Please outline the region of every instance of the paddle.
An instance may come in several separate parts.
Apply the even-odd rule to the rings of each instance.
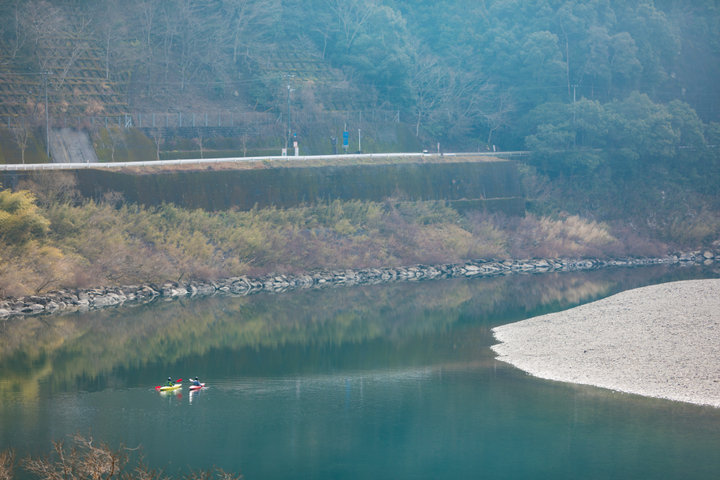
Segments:
[[[178,379],[173,382],[175,383],[181,383],[182,381],[182,379]],[[156,386],[155,389],[157,390],[159,390],[163,387],[161,386]]]

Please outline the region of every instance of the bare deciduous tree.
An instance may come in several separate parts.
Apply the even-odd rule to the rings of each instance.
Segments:
[[[28,33],[27,29],[23,25],[25,18],[25,13],[23,9],[24,3],[20,0],[12,0],[12,6],[8,7],[12,9],[10,22],[0,22],[0,38],[5,38],[5,46],[10,59],[15,60],[20,52],[26,44]]]
[[[26,115],[21,115],[13,118],[10,128],[10,130],[21,152],[21,163],[25,165],[25,155],[31,131],[32,122],[30,117]]]
[[[495,108],[488,108],[483,115],[488,126],[488,130],[487,145],[492,145],[492,142],[494,133],[504,127],[508,126],[513,112],[515,111],[515,106],[511,93],[504,91],[496,95],[489,97],[491,98],[495,98]]]
[[[375,0],[327,0],[327,5],[334,15],[343,38],[346,52],[350,52],[358,36],[363,32],[372,16],[378,11],[379,7]]]
[[[446,80],[446,75],[436,58],[428,55],[420,55],[416,57],[410,77],[410,85],[412,93],[414,97],[415,128],[416,136],[420,137],[420,129],[423,122],[433,113],[434,109],[442,100],[442,92],[443,84]]]
[[[273,24],[277,21],[281,11],[279,0],[223,0],[221,8],[224,16],[221,20],[225,33],[221,37],[231,39],[230,43],[233,64],[237,63],[242,51],[245,50],[245,55],[265,44],[269,43],[272,36]]]
[[[156,128],[155,128],[151,131],[151,135],[153,139],[156,149],[156,160],[160,160],[160,156],[161,144],[164,138],[160,129]]]

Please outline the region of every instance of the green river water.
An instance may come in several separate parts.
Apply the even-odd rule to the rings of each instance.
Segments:
[[[236,297],[217,296],[90,312],[0,320],[0,451],[12,447],[19,457],[50,453],[53,440],[67,440],[75,432],[115,446],[140,447],[146,463],[171,475],[215,467],[241,474],[247,479],[434,479],[439,478],[546,479],[720,479],[720,409],[634,396],[591,387],[539,380],[494,359],[492,327],[592,301],[635,287],[674,280],[720,276],[716,269],[645,267],[585,272],[429,281]],[[159,394],[153,389],[169,376],[187,378],[198,376],[208,387],[193,395],[185,387],[174,394]]]

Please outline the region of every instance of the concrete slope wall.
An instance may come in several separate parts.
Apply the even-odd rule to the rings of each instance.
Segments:
[[[95,152],[87,132],[65,128],[60,129],[52,129],[50,133],[50,149],[51,157],[54,163],[97,163],[98,159]]]
[[[516,215],[524,215],[524,197],[515,163],[507,160],[475,162],[331,166],[313,167],[272,168],[250,170],[226,170],[180,171],[149,174],[138,174],[92,169],[75,171],[79,188],[84,197],[100,199],[108,192],[119,192],[125,201],[151,206],[166,202],[189,208],[202,208],[208,210],[221,210],[233,208],[244,210],[273,206],[284,208],[317,202],[325,202],[335,200],[354,200],[381,201],[389,197],[411,200],[442,200],[457,204],[459,209],[482,209]]]

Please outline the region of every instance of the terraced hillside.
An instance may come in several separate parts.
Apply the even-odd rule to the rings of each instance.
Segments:
[[[55,125],[77,123],[79,117],[102,116],[120,116],[128,113],[129,109],[123,98],[119,82],[108,75],[101,50],[90,43],[87,38],[68,36],[52,36],[38,43],[36,53],[33,58],[21,57],[10,58],[6,55],[0,59],[0,118],[4,124],[12,124],[20,117],[43,117],[47,98],[47,105],[50,121]]]

